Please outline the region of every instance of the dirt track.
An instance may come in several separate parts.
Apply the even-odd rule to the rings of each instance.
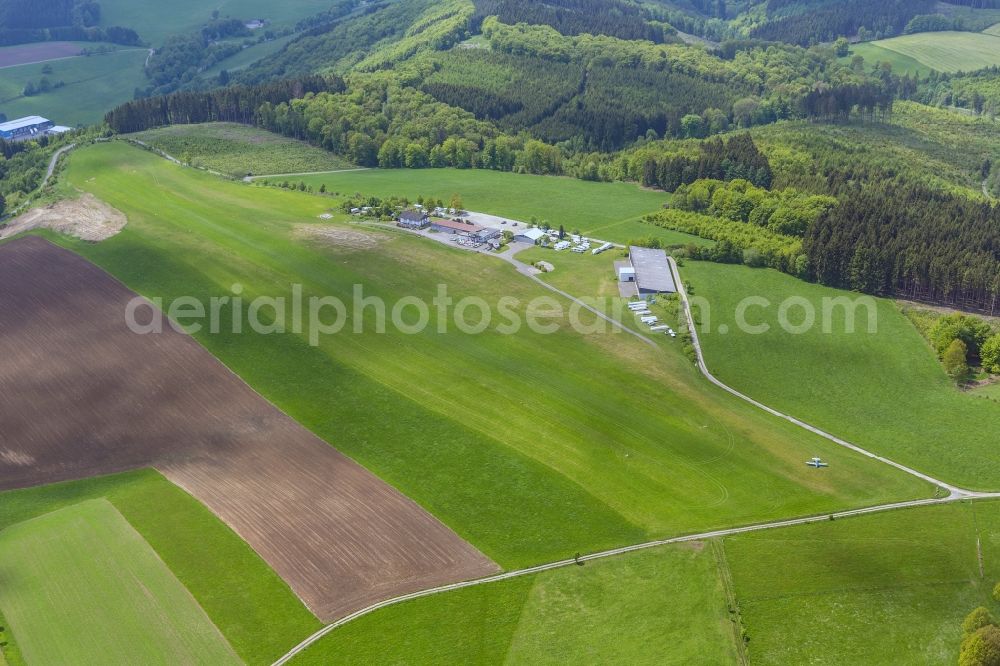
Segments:
[[[130,333],[124,323],[125,305],[135,294],[88,262],[39,238],[27,237],[0,247],[0,490],[153,466],[198,498],[253,546],[322,620],[329,621],[380,600],[434,586],[495,573],[496,565],[411,501],[327,445],[257,395],[189,337],[172,332],[143,336]]]

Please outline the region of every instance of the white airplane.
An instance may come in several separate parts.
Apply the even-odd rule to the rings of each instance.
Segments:
[[[823,462],[820,457],[815,457],[805,463],[805,464],[813,467],[819,469],[817,468],[829,467],[828,463]]]

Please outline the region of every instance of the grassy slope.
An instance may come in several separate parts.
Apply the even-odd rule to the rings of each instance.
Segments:
[[[933,32],[901,36],[874,42],[874,45],[914,59],[928,67],[943,72],[972,71],[995,65],[1000,64],[1000,38],[990,34],[967,32]]]
[[[554,335],[437,334],[433,318],[431,328],[417,336],[344,334],[325,339],[314,349],[299,335],[199,335],[202,343],[279,407],[415,499],[504,566],[513,567],[653,536],[927,494],[927,486],[826,444],[706,386],[680,352],[666,355],[615,334],[582,336],[565,329]],[[527,301],[544,293],[504,264],[396,233],[379,234],[375,251],[351,251],[301,242],[292,229],[315,220],[331,199],[227,182],[170,164],[142,151],[117,144],[84,149],[71,156],[68,178],[126,212],[130,221],[124,233],[99,245],[65,242],[144,294],[170,299],[182,294],[203,298],[227,293],[232,283],[243,283],[247,294],[285,295],[293,282],[302,284],[304,294],[335,295],[350,303],[354,283],[392,303],[405,294],[431,300],[442,282],[455,298],[474,293],[493,301],[503,294]],[[836,470],[823,477],[807,474],[801,461],[817,452],[838,460]]]
[[[135,29],[142,39],[158,47],[167,36],[193,31],[211,19],[213,10],[219,10],[221,16],[241,19],[262,18],[279,26],[292,25],[300,19],[330,8],[329,0],[285,0],[281,2],[271,2],[267,0],[222,0],[210,4],[194,0],[175,0],[169,3],[138,0],[104,0],[101,4],[101,26],[119,25]]]
[[[562,223],[568,231],[578,228],[585,233],[609,240],[626,241],[637,229],[630,221],[659,209],[668,199],[665,193],[642,189],[631,183],[594,183],[574,179],[524,175],[484,170],[431,169],[423,170],[390,170],[374,169],[366,171],[312,176],[301,179],[317,187],[323,182],[328,190],[348,194],[359,193],[377,196],[404,196],[414,200],[419,196],[439,198],[447,203],[453,194],[459,193],[468,209],[512,218],[528,222],[532,216],[547,221],[556,228]]]
[[[350,168],[350,164],[330,152],[256,128],[232,123],[209,123],[196,125],[177,125],[140,132],[132,136],[176,157],[221,173],[244,176],[248,173],[259,174],[270,174]]]
[[[658,664],[733,663],[735,653],[732,628],[712,549],[699,544],[657,549],[425,598],[379,611],[334,631],[296,659],[293,664],[324,664],[333,661],[346,664],[522,663],[541,664],[601,663]],[[385,628],[391,626],[397,640],[385,641]]]
[[[932,68],[911,57],[878,45],[877,43],[865,42],[852,45],[848,56],[840,59],[844,64],[849,64],[855,55],[861,55],[865,61],[866,68],[870,69],[883,62],[891,63],[893,73],[901,76],[905,74],[925,76],[931,72]]]
[[[0,605],[17,636],[18,644],[26,659],[34,663],[59,663],[96,664],[137,662],[168,664],[199,661],[218,664],[236,664],[240,662],[201,608],[150,547],[107,500],[93,500],[62,509],[7,528],[0,535],[0,559],[3,563],[4,586],[0,587]]]
[[[990,600],[990,590],[1000,575],[1000,502],[977,502],[974,507],[963,503],[893,512],[726,538],[725,545],[745,626],[750,639],[749,654],[754,664],[825,663],[904,664],[956,664],[963,617],[976,606],[987,605],[1000,612],[1000,605]],[[976,547],[976,523],[983,537],[985,578],[980,578]]]
[[[983,31],[984,33],[989,35],[994,36],[1000,37],[1000,22]]]
[[[146,470],[4,493],[0,496],[0,529],[90,499],[107,498],[152,547],[176,576],[187,588],[244,661],[251,664],[268,664],[321,625],[285,584],[242,539],[219,521],[202,505],[154,471]]]
[[[0,110],[10,118],[36,114],[49,118],[58,124],[72,126],[97,123],[109,109],[120,103],[132,99],[135,88],[147,84],[142,68],[147,52],[143,49],[119,47],[118,51],[109,54],[4,68],[0,77]],[[28,81],[37,83],[44,75],[52,82],[64,81],[66,86],[50,92],[29,97],[20,96]],[[48,66],[54,70],[52,74],[43,74],[41,69]]]
[[[952,482],[979,488],[1000,488],[1000,461],[995,454],[995,444],[1000,434],[1000,405],[962,394],[951,385],[926,342],[890,300],[878,300],[878,334],[868,335],[863,313],[854,335],[843,334],[843,323],[835,317],[832,334],[824,334],[818,325],[806,335],[792,335],[778,328],[777,305],[790,296],[806,297],[820,313],[822,298],[841,296],[843,292],[804,282],[775,271],[689,261],[682,274],[711,305],[711,331],[702,336],[708,364],[720,379],[776,408],[799,417],[880,454],[885,455]],[[733,323],[737,303],[746,296],[762,296],[774,303],[767,311],[754,307],[749,314],[750,323],[771,322],[771,331],[763,335],[741,334]],[[724,336],[718,332],[719,325],[729,325],[730,332]],[[794,322],[801,321],[801,310],[796,311]]]

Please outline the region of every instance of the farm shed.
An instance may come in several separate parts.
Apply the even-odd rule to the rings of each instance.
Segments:
[[[632,246],[629,250],[631,266],[634,270],[635,280],[640,294],[675,293],[677,290],[667,256],[666,251]]]

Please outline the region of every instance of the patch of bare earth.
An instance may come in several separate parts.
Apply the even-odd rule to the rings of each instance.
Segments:
[[[127,218],[123,213],[103,202],[87,192],[77,199],[59,201],[50,205],[29,210],[0,228],[0,239],[8,238],[17,234],[36,229],[47,229],[75,237],[86,241],[99,242],[117,234],[127,225]]]
[[[367,250],[375,247],[384,239],[375,234],[358,231],[334,225],[298,225],[295,229],[296,236],[302,238],[319,242],[333,247],[354,250]]]
[[[290,586],[322,621],[334,620],[377,601],[434,586],[487,575],[499,569],[490,560],[409,499],[328,445],[267,402],[188,336],[167,329],[163,334],[139,335],[127,330],[124,315],[126,304],[136,295],[91,263],[38,237],[25,237],[0,248],[0,491],[151,466],[191,493],[244,538]]]

